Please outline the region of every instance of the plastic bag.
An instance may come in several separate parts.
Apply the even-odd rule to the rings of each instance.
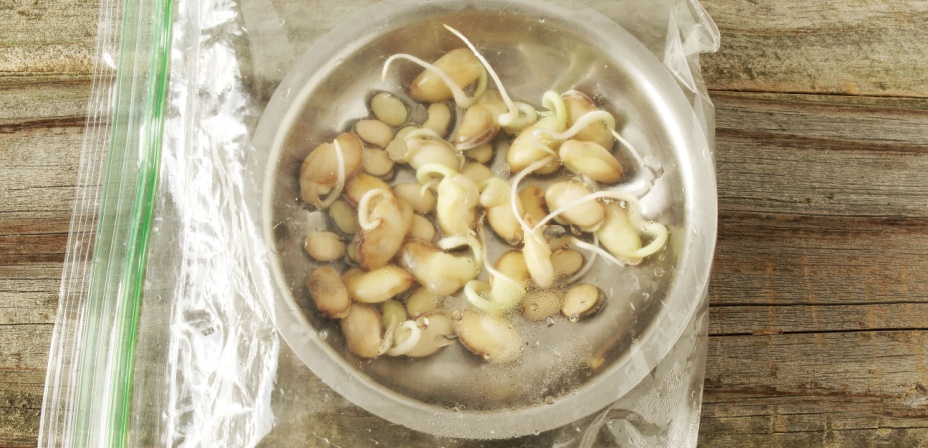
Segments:
[[[268,156],[255,135],[274,96],[288,96],[280,87],[308,49],[339,40],[328,31],[370,21],[372,15],[392,7],[412,7],[418,2],[372,3],[363,1],[301,2],[278,0],[203,1],[169,0],[122,4],[102,1],[97,68],[101,81],[95,85],[90,115],[113,119],[89,122],[72,227],[43,407],[40,446],[74,445],[263,446],[486,446],[499,436],[482,431],[475,439],[435,435],[391,423],[390,408],[361,409],[314,375],[298,346],[320,333],[306,330],[292,311],[281,307],[281,282],[269,268],[281,254],[265,237],[268,217],[261,214]],[[697,249],[709,254],[702,266],[688,266],[692,299],[657,346],[634,349],[628,372],[640,379],[619,388],[611,404],[593,412],[578,412],[564,424],[496,442],[502,446],[695,446],[705,358],[708,265],[714,245],[715,195],[712,165],[713,111],[699,72],[698,55],[718,48],[718,31],[697,2],[688,0],[597,2],[558,2],[570,16],[617,22],[653,53],[678,85],[692,112],[680,127],[703,144],[695,154],[710,162],[696,162],[710,182],[701,190],[700,213],[712,225],[702,226]],[[434,8],[459,7],[461,2],[434,2]],[[386,25],[397,18],[372,16]]]

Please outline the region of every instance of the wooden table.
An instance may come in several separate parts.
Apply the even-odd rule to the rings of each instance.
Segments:
[[[700,442],[702,446],[776,447],[781,446],[928,447],[928,73],[928,3],[921,1],[706,0],[704,4],[724,35],[720,52],[703,58],[704,75],[717,108],[717,161],[720,205],[718,247],[710,291],[710,338]],[[68,0],[33,1],[0,1],[0,316],[0,446],[33,446],[36,442],[48,350],[53,327],[91,79],[97,3]]]

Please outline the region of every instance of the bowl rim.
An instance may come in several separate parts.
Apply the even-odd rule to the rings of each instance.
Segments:
[[[427,2],[382,2],[367,8],[318,39],[300,57],[276,89],[258,123],[253,141],[257,156],[253,161],[257,175],[257,204],[252,204],[269,252],[268,257],[274,291],[275,326],[300,359],[323,381],[351,402],[388,421],[438,436],[477,439],[496,439],[517,437],[550,430],[581,419],[608,406],[636,386],[672,348],[705,298],[717,230],[717,198],[714,165],[711,157],[694,157],[699,153],[711,152],[711,147],[696,115],[679,86],[661,62],[625,29],[606,17],[590,9],[573,10],[540,2],[517,0],[449,0]],[[684,222],[694,232],[681,247],[678,263],[689,267],[678,273],[666,297],[687,293],[692,299],[684,313],[675,313],[669,330],[652,324],[631,348],[595,381],[584,384],[563,396],[552,405],[542,403],[522,408],[493,411],[460,411],[427,404],[394,391],[353,367],[327,343],[316,335],[287,285],[273,235],[273,183],[286,133],[277,131],[289,128],[312,91],[303,88],[314,75],[314,61],[334,59],[340,49],[378,38],[372,30],[391,29],[403,26],[403,19],[394,19],[386,25],[382,17],[417,17],[421,20],[469,7],[490,12],[504,8],[556,20],[582,20],[589,35],[610,42],[619,36],[632,63],[641,64],[654,79],[648,79],[672,108],[667,117],[674,117],[681,134],[695,141],[684,145],[692,150],[675,156],[690,158],[680,173],[686,196]],[[271,151],[260,151],[269,146]]]

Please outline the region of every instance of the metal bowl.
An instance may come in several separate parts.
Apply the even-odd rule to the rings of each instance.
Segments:
[[[297,355],[327,384],[357,405],[394,423],[441,436],[472,438],[508,438],[554,429],[604,408],[635,386],[672,347],[699,302],[705,288],[715,239],[716,203],[714,172],[706,138],[685,96],[660,62],[628,32],[604,17],[589,10],[575,11],[540,3],[456,0],[447,2],[383,3],[371,8],[316,42],[301,58],[276,91],[259,124],[254,141],[259,160],[266,168],[260,193],[262,227],[271,248],[271,270],[277,286],[276,325]],[[672,236],[665,250],[636,267],[618,269],[601,261],[587,277],[611,297],[596,317],[576,324],[559,317],[551,326],[517,321],[527,344],[520,362],[503,365],[485,364],[457,344],[425,359],[387,358],[363,360],[348,352],[336,321],[317,316],[304,287],[305,276],[317,266],[302,251],[303,238],[309,230],[329,227],[324,216],[299,200],[298,171],[309,150],[369,114],[366,106],[372,92],[386,90],[405,98],[404,87],[420,69],[410,64],[396,64],[385,81],[379,79],[385,58],[396,53],[409,53],[430,61],[462,44],[441,25],[449,24],[471,38],[497,71],[512,96],[538,105],[545,90],[581,90],[619,118],[622,135],[662,167],[662,174],[641,204],[643,215],[668,225]],[[617,152],[629,171],[626,183],[647,182],[626,152]],[[496,242],[489,249],[498,254],[503,244]],[[412,111],[414,117],[425,112],[421,107]]]

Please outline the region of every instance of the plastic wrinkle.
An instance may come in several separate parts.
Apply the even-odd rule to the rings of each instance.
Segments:
[[[174,47],[191,49],[174,52],[172,61],[173,79],[169,94],[170,114],[165,124],[164,191],[173,202],[181,247],[176,262],[181,268],[172,292],[173,313],[167,363],[168,408],[164,410],[166,425],[163,437],[170,446],[252,446],[272,428],[271,393],[276,374],[279,339],[274,329],[271,282],[262,266],[267,264],[268,253],[255,220],[244,205],[246,182],[244,164],[251,150],[248,121],[257,113],[247,88],[242,82],[238,51],[243,30],[235,4],[217,3],[201,8],[198,2],[178,1]]]

